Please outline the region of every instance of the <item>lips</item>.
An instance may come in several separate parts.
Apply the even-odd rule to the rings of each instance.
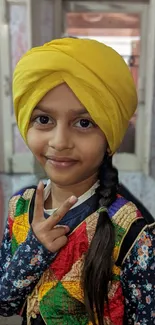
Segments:
[[[77,162],[78,161],[67,157],[62,157],[50,156],[46,156],[47,161],[55,167],[59,168],[64,167],[70,167],[76,164]]]

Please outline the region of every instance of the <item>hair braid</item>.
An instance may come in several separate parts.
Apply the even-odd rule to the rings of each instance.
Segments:
[[[90,319],[94,325],[96,325],[94,310],[96,312],[99,325],[103,325],[104,311],[104,305],[105,301],[108,305],[108,285],[112,278],[112,268],[113,266],[112,255],[115,243],[115,236],[114,227],[106,211],[100,212],[100,213],[96,230],[94,237],[92,241],[85,259],[82,278],[83,282],[85,305]],[[99,173],[100,186],[97,190],[99,197],[99,208],[104,206],[108,208],[116,199],[117,190],[118,186],[118,173],[117,169],[113,167],[112,162],[112,157],[110,157],[106,154],[103,162],[100,168]]]

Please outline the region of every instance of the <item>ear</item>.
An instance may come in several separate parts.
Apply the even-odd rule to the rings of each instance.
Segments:
[[[108,147],[106,151],[107,156],[109,157],[113,157],[114,153],[112,153],[111,149]]]
[[[110,155],[111,155],[111,150],[108,146],[107,150],[107,154]]]

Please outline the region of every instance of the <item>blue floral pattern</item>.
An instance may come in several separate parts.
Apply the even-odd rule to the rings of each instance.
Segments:
[[[10,316],[14,314],[18,314],[23,306],[27,296],[32,292],[36,284],[43,273],[51,263],[55,255],[50,252],[38,241],[34,235],[32,230],[29,231],[27,238],[25,242],[19,246],[13,257],[11,251],[11,239],[9,235],[9,226],[7,225],[5,230],[4,237],[1,248],[0,253],[0,315],[6,316]]]
[[[126,324],[143,325],[151,325],[155,324],[155,225],[150,226],[152,227],[147,227],[141,234],[137,239],[129,255],[126,259],[123,266],[122,270],[121,279],[124,292],[125,300],[125,304]]]

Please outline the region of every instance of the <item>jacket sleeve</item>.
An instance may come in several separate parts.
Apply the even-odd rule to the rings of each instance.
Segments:
[[[136,240],[129,254],[125,260],[123,266],[122,270],[121,279],[125,300],[125,314],[124,325],[141,325],[154,324],[155,320],[155,296],[154,292],[155,284],[155,224],[149,225],[151,226],[146,226]]]
[[[25,302],[27,297],[33,290],[36,284],[45,270],[46,270],[54,258],[56,254],[53,254],[46,249],[37,239],[30,228],[26,241],[19,245],[14,255],[12,257],[11,246],[11,237],[9,227],[9,217],[5,230],[1,248],[0,253],[0,315],[5,316],[10,316],[15,314],[19,314]]]

